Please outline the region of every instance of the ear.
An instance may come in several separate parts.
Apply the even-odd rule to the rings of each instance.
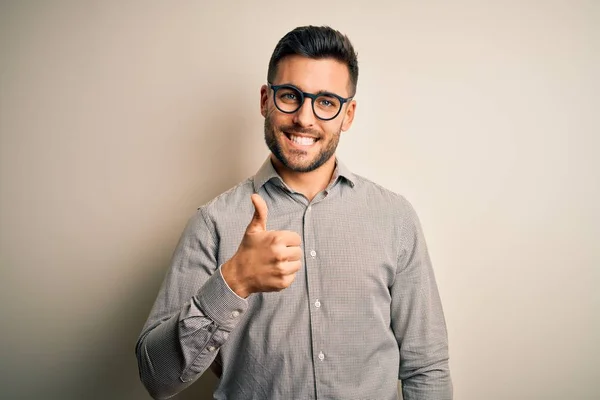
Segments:
[[[268,97],[269,89],[267,85],[262,85],[261,89],[260,90],[260,105],[261,115],[266,118],[267,117],[268,105]]]
[[[354,117],[356,108],[356,102],[357,101],[353,100],[348,104],[344,113],[344,117],[341,128],[342,131],[347,131],[351,126],[353,122]]]

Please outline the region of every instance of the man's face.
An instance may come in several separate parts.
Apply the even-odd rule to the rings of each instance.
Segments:
[[[273,90],[265,85],[261,88],[261,112],[265,119],[265,140],[270,150],[285,167],[294,172],[309,172],[318,168],[334,156],[341,132],[350,128],[353,118],[356,105],[355,100],[345,103],[336,118],[326,121],[318,119],[313,112],[311,99],[307,98],[298,110],[291,114],[281,112],[275,105],[273,99]],[[304,92],[316,94],[322,92],[334,93],[345,98],[351,96],[349,71],[346,65],[333,59],[321,59],[317,60],[299,56],[287,56],[278,64],[277,75],[272,84],[277,85],[287,84],[292,85]]]

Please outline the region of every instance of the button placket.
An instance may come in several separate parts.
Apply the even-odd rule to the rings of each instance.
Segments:
[[[311,326],[310,324],[312,347],[313,351],[312,355],[314,362],[315,373],[319,376],[321,368],[325,367],[322,363],[325,359],[325,355],[322,350],[323,348],[323,330],[325,326],[323,320],[322,302],[320,300],[319,278],[320,270],[319,260],[317,256],[318,245],[315,239],[312,221],[317,217],[313,208],[314,201],[307,206],[304,216],[304,241],[305,261],[307,281],[307,293]]]

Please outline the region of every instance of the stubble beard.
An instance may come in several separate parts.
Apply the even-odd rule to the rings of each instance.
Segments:
[[[275,132],[275,128],[272,123],[270,116],[266,116],[264,124],[264,133],[265,141],[269,149],[282,164],[287,168],[295,172],[300,172],[304,173],[313,171],[320,167],[334,155],[338,145],[341,132],[341,125],[336,133],[332,136],[330,140],[314,159],[307,164],[294,161],[295,156],[307,155],[307,151],[297,150],[293,150],[293,154],[285,155]],[[286,135],[282,132],[295,133],[310,133],[319,138],[319,141],[325,140],[320,132],[313,130],[304,129],[297,126],[282,126],[279,131],[281,137]]]

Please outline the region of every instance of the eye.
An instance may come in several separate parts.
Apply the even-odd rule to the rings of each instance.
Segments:
[[[336,98],[332,96],[328,95],[322,95],[317,98],[317,102],[316,104],[319,108],[324,109],[335,109],[339,107],[339,100]]]
[[[291,92],[285,92],[280,95],[280,97],[281,99],[286,100],[293,100],[297,99],[297,95],[295,93]]]
[[[279,90],[277,94],[277,98],[280,103],[287,104],[297,104],[300,102],[301,96],[297,91],[290,88],[281,88],[281,90]]]

